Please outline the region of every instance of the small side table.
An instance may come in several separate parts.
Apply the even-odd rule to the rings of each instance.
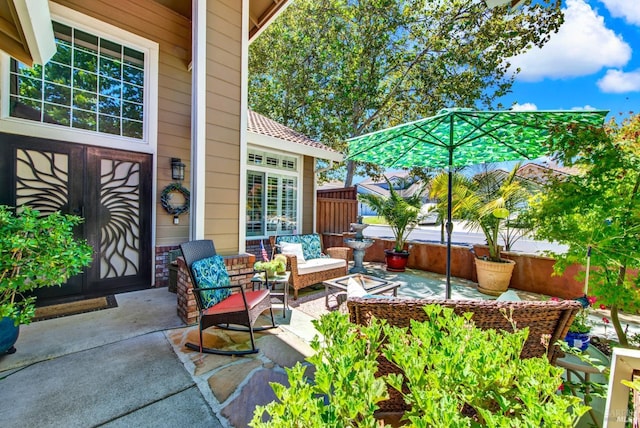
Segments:
[[[257,283],[259,288],[264,284],[270,291],[270,296],[281,298],[283,303],[283,318],[286,318],[286,312],[289,308],[288,304],[289,282],[290,276],[290,272],[288,271],[283,274],[268,278],[265,282],[265,275],[262,273],[255,274],[251,280],[254,290]],[[282,291],[276,291],[276,285],[282,285]]]
[[[606,379],[601,371],[597,368],[582,361],[575,355],[568,354],[563,357],[556,360],[556,365],[566,370],[565,376],[568,381],[573,381],[574,376],[578,382],[587,383],[584,393],[571,389],[571,393],[575,396],[582,398],[592,408],[582,418],[578,426],[588,423],[585,418],[589,417],[593,426],[601,427],[604,419],[605,399],[593,396],[589,399],[585,398],[591,394],[588,386],[589,382],[597,382],[602,384],[606,384]],[[605,367],[610,367],[610,359],[591,344],[584,353],[597,363]]]

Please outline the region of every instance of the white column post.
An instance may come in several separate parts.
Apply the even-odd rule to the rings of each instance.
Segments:
[[[190,240],[204,238],[205,208],[206,138],[206,76],[207,0],[192,0],[192,93],[191,126],[192,130],[191,139],[191,183]]]

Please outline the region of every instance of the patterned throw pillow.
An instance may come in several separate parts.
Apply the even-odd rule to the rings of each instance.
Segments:
[[[283,243],[301,243],[302,245],[304,259],[307,260],[314,259],[322,257],[320,235],[318,234],[305,234],[301,235],[285,235],[276,237],[276,242],[279,246]]]
[[[281,245],[283,243],[301,243],[299,235],[283,235],[281,236],[277,236],[276,239],[276,243],[277,245]]]
[[[303,250],[304,255],[306,260],[320,258],[322,253],[321,248],[320,234],[308,234],[306,235],[300,235],[300,240],[302,244]]]
[[[230,285],[230,279],[223,258],[218,255],[199,260],[192,264],[192,272],[198,288],[207,288],[225,286]],[[231,295],[231,290],[228,288],[205,290],[200,292],[201,299],[205,308],[208,308],[218,303]]]

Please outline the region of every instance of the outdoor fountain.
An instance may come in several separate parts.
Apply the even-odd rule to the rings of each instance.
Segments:
[[[363,262],[365,250],[372,245],[374,241],[372,239],[364,238],[362,231],[369,225],[367,224],[363,224],[361,215],[358,218],[358,223],[350,223],[351,230],[356,232],[355,237],[351,238],[344,238],[344,244],[353,249],[354,265],[349,271],[351,273],[367,273],[366,269],[363,266]]]

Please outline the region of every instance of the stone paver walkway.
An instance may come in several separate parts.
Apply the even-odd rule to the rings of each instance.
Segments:
[[[280,327],[255,333],[256,345],[259,349],[259,353],[245,356],[226,356],[211,354],[201,354],[184,347],[187,342],[198,343],[198,327],[187,327],[166,332],[167,337],[173,345],[174,350],[200,389],[202,394],[223,424],[235,427],[245,427],[252,418],[255,407],[269,403],[276,398],[269,382],[287,383],[285,368],[294,366],[298,362],[306,364],[303,359],[312,353],[310,345],[297,334],[290,332],[291,318],[299,320],[301,325],[310,321],[306,315],[296,311],[289,311],[288,315],[289,321],[278,316],[276,320]],[[212,328],[204,331],[203,338],[205,346],[229,349],[250,349],[249,335],[245,333]],[[265,325],[269,324],[269,319],[264,316],[257,322]],[[280,315],[282,310],[273,311]],[[314,335],[315,331],[307,332]]]

